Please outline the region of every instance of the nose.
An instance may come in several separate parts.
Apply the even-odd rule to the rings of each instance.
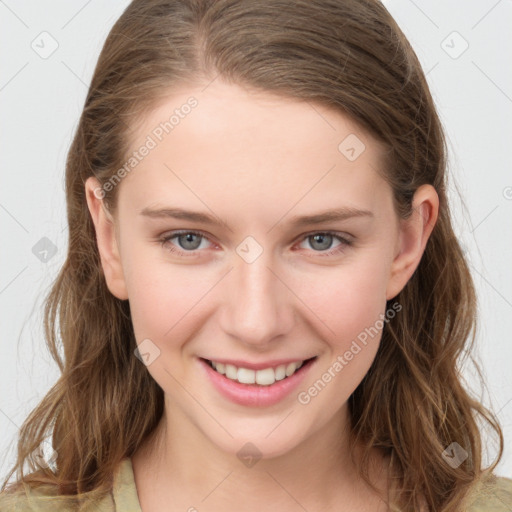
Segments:
[[[224,332],[240,342],[254,349],[268,350],[270,345],[276,338],[283,337],[292,330],[294,319],[294,310],[293,303],[295,296],[287,286],[285,281],[272,263],[271,256],[266,256],[268,252],[264,251],[255,261],[250,263],[235,255],[234,267],[227,277],[226,288],[226,295],[221,316],[221,326]]]

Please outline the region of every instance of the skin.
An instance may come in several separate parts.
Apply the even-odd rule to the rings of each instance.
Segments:
[[[259,408],[236,405],[220,395],[198,369],[198,357],[242,359],[255,362],[287,358],[300,360],[316,355],[318,359],[298,391],[307,390],[350,346],[353,340],[386,312],[386,301],[395,297],[411,277],[419,263],[438,215],[439,199],[432,185],[422,185],[414,196],[412,217],[401,222],[393,209],[392,190],[376,171],[381,165],[382,145],[346,116],[318,105],[251,91],[217,80],[208,86],[174,91],[140,122],[131,141],[135,151],[157,125],[194,95],[199,104],[119,183],[118,209],[111,215],[94,192],[100,184],[92,177],[86,183],[87,203],[96,229],[97,241],[107,285],[114,296],[129,301],[137,343],[149,338],[160,350],[160,355],[146,368],[165,392],[165,413],[154,435],[134,454],[132,460],[139,499],[144,511],[179,510],[304,510],[387,510],[383,502],[359,479],[349,455],[347,400],[364,377],[377,353],[381,331],[306,405],[298,403],[296,391],[274,406]],[[341,207],[371,210],[373,217],[358,217],[297,228],[290,225],[289,218]],[[149,218],[140,214],[143,209],[173,206],[209,213],[227,222],[217,225],[168,218]],[[337,148],[348,134],[355,134],[367,147],[355,161],[349,161]],[[264,251],[256,260],[248,264],[235,250],[248,235],[254,238]],[[263,456],[253,467],[245,467],[236,454],[248,440],[256,446]],[[321,256],[342,244],[336,237],[315,243],[314,235],[330,229],[353,241],[334,256]],[[202,231],[207,238],[192,238],[192,242],[176,237],[162,245],[158,238],[180,229]],[[384,489],[386,459],[374,453],[374,481]],[[171,253],[170,245],[191,255]]]

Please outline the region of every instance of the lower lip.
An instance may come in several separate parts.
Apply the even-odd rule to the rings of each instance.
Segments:
[[[203,359],[198,359],[201,365],[205,370],[208,377],[216,389],[225,397],[237,404],[245,406],[256,407],[267,407],[276,404],[292,393],[300,384],[316,361],[316,358],[309,361],[296,371],[293,375],[268,386],[264,386],[255,384],[243,384],[227,378],[216,371]]]

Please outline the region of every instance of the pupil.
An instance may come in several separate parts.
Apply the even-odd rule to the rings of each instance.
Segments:
[[[325,244],[325,239],[329,240],[329,239],[331,236],[332,235],[322,234],[319,235],[315,235],[313,236],[315,243],[319,240],[321,246],[323,241],[324,242],[324,246],[320,248],[322,249],[325,249],[329,247],[330,245],[330,243]]]
[[[181,235],[184,239],[185,237],[185,244],[184,248],[190,249],[194,249],[198,247],[197,239],[194,247],[193,237],[194,237],[198,236],[193,233],[186,233],[188,234]],[[186,245],[190,243],[192,244],[192,247]]]

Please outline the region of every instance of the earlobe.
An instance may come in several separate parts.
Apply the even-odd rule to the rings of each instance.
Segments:
[[[420,262],[429,238],[437,221],[439,206],[439,199],[436,191],[432,185],[422,185],[417,189],[413,199],[413,211],[410,217],[405,220],[401,219],[399,225],[399,240],[398,249],[392,264],[386,295],[386,301],[394,298],[405,286],[414,273]]]
[[[101,188],[99,181],[93,177],[89,177],[85,184],[85,191],[88,208],[95,227],[97,244],[107,285],[111,293],[120,300],[127,300],[128,296],[121,261],[118,244],[116,239],[115,226],[114,220],[104,205],[101,195],[97,193]]]

